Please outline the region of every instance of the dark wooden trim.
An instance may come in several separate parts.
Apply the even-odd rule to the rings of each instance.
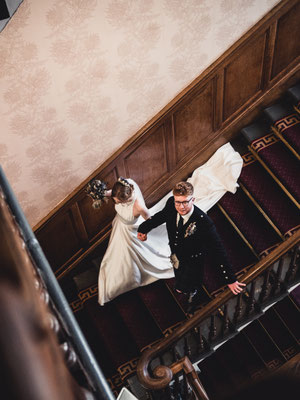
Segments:
[[[88,237],[81,214],[79,208],[77,201],[76,203],[72,204],[71,207],[71,211],[74,221],[75,228],[79,237],[81,238],[82,243],[88,244]]]
[[[263,84],[264,88],[267,86],[271,79],[272,67],[272,62],[274,55],[275,42],[276,38],[277,28],[277,21],[276,21],[272,24],[271,24],[267,32],[267,42],[266,47],[264,64],[265,64],[264,74],[263,78],[264,78]]]
[[[186,179],[194,169],[206,162],[218,148],[238,135],[241,128],[250,123],[261,114],[262,110],[280,97],[288,88],[300,79],[299,55],[293,55],[291,63],[271,79],[277,33],[277,21],[299,3],[295,0],[285,0],[281,2],[187,87],[92,174],[46,217],[34,228],[37,238],[42,235],[45,255],[54,253],[55,247],[51,245],[51,236],[55,230],[56,219],[64,213],[69,212],[74,219],[73,224],[68,224],[68,229],[74,229],[66,236],[79,238],[80,242],[75,254],[66,256],[64,261],[52,266],[58,277],[64,276],[105,241],[110,231],[110,226],[114,210],[108,208],[106,213],[94,212],[85,199],[84,189],[92,178],[108,179],[110,186],[120,176],[129,176],[136,180],[141,187],[147,204],[150,207],[166,194],[178,180]],[[251,71],[250,77],[242,75],[247,70],[248,54],[255,56],[259,62]],[[225,103],[226,97],[234,100],[234,105]],[[231,68],[229,82],[226,76],[226,69]],[[145,166],[140,158],[145,155],[147,161]],[[286,40],[295,40],[292,32]],[[72,249],[72,244],[69,240],[67,248]]]

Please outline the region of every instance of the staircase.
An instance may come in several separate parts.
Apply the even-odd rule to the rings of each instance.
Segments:
[[[218,400],[225,399],[229,399],[232,394],[241,390],[251,383],[253,385],[265,376],[278,369],[294,357],[299,353],[300,326],[299,325],[299,304],[292,295],[286,297],[264,313],[261,317],[245,327],[239,334],[219,348],[209,357],[205,358],[198,366],[200,371],[199,376],[203,384],[210,399]],[[299,285],[296,290],[298,295],[300,294]]]
[[[299,204],[300,200],[299,170],[300,127],[299,100],[299,85],[290,89],[285,98],[264,110],[260,118],[244,128],[232,143],[245,162],[238,182],[240,186],[235,194],[228,193],[207,213],[213,220],[221,236],[236,275],[240,279],[258,263],[270,255],[298,231],[300,224]],[[255,285],[247,286],[247,293],[238,299],[238,308],[219,309],[220,315],[228,312],[229,320],[239,321],[239,332],[229,324],[226,328],[228,341],[218,348],[219,343],[210,344],[206,338],[214,339],[213,332],[222,329],[217,315],[206,319],[199,329],[194,329],[191,342],[187,338],[162,356],[160,362],[167,364],[177,359],[182,352],[190,356],[199,369],[199,376],[208,394],[211,399],[224,399],[243,386],[280,367],[299,353],[299,307],[299,257],[297,248],[291,253],[287,253],[268,273],[259,278],[262,284],[260,298],[269,295],[270,285],[278,303],[267,310],[269,303],[264,303],[263,310],[258,304]],[[193,317],[187,313],[186,297],[175,292],[173,279],[159,281],[124,294],[100,308],[97,302],[97,286],[98,268],[102,255],[95,253],[81,265],[80,272],[72,279],[61,283],[80,326],[115,394],[124,386],[128,386],[139,399],[188,398],[192,394],[179,395],[183,381],[176,377],[171,390],[159,392],[144,391],[137,382],[136,367],[142,351],[155,345]],[[208,268],[208,259],[203,288],[203,300],[199,308],[200,312],[212,299],[218,299],[226,289],[217,273]],[[249,317],[246,322],[239,319],[241,315]],[[254,322],[245,326],[254,318]]]

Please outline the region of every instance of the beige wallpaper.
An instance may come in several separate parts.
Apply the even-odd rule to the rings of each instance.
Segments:
[[[24,0],[12,19],[0,35],[0,109],[1,117],[0,140],[0,161],[30,224],[34,226],[74,189],[206,68],[279,2],[278,0]]]

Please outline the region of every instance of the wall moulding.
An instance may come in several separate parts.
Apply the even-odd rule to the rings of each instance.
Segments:
[[[86,196],[84,190],[89,180],[96,178],[106,181],[110,187],[120,175],[130,177],[139,183],[149,208],[168,192],[176,181],[187,178],[195,168],[201,165],[223,144],[235,137],[243,126],[249,123],[261,113],[262,109],[278,99],[288,88],[300,79],[300,53],[299,44],[296,38],[300,37],[300,6],[299,1],[290,0],[281,2],[168,105],[90,176],[41,222],[33,229],[57,277],[64,277],[97,248],[106,245],[114,212],[112,201],[96,211],[91,206],[91,199]]]

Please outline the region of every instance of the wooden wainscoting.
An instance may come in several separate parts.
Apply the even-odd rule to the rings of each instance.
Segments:
[[[107,241],[114,212],[112,201],[95,211],[91,206],[91,199],[85,195],[84,190],[89,179],[97,178],[106,181],[110,187],[119,176],[131,177],[140,185],[148,206],[152,205],[168,192],[176,181],[187,178],[194,169],[202,164],[222,145],[238,134],[240,129],[259,115],[264,107],[269,105],[300,79],[300,41],[300,4],[299,0],[282,1],[190,85],[127,142],[124,146],[102,165],[61,204],[33,229],[57,277],[63,277],[88,255]]]

